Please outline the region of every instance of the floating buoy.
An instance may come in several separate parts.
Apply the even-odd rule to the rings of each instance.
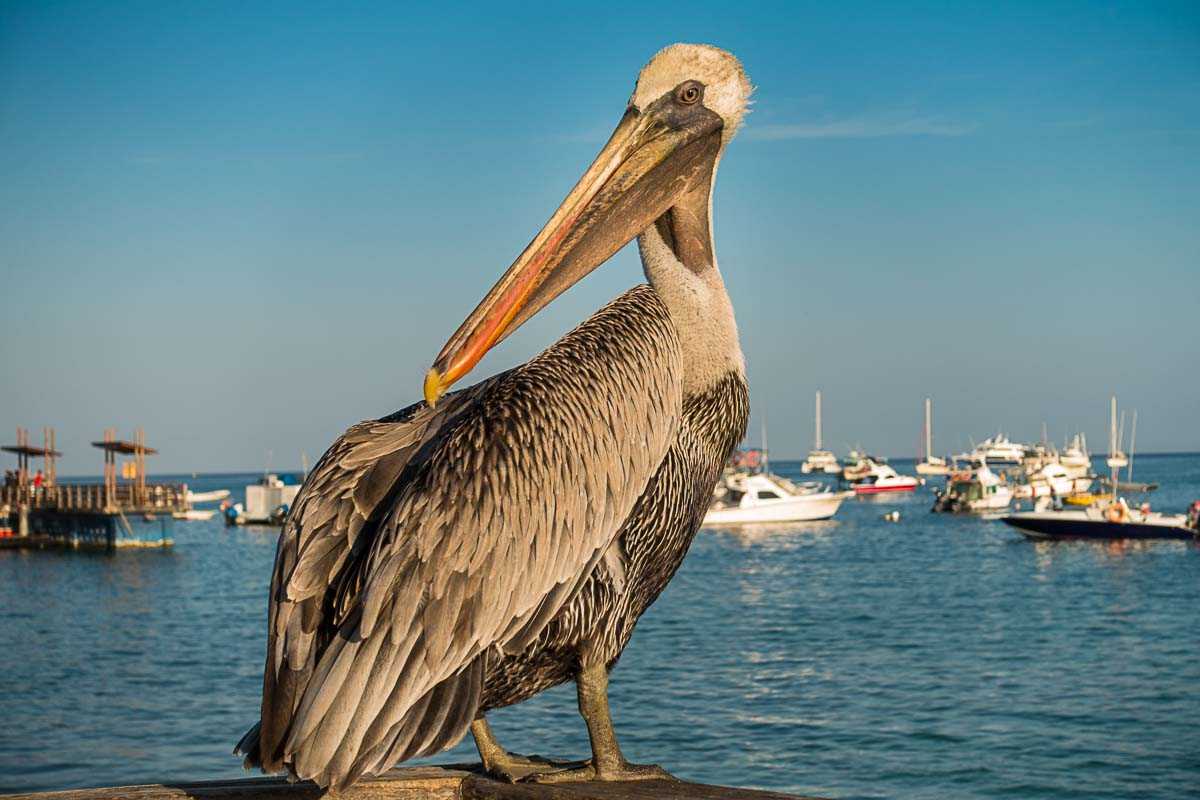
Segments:
[[[885,514],[882,518],[886,521],[893,522],[898,522],[900,519],[900,512],[896,509]]]

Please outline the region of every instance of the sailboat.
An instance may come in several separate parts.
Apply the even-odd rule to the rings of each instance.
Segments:
[[[1109,467],[1118,470],[1128,465],[1128,458],[1121,448],[1121,442],[1123,431],[1118,432],[1117,413],[1117,399],[1114,393],[1111,397],[1110,432],[1108,456],[1106,462]],[[1121,424],[1123,429],[1124,418],[1122,414]]]
[[[950,471],[945,459],[932,455],[931,399],[927,397],[925,401],[924,446],[924,459],[916,465],[916,471],[921,475],[947,475]]]
[[[817,390],[815,396],[815,431],[814,446],[801,466],[802,473],[809,474],[816,472],[821,472],[829,474],[838,474],[841,470],[836,456],[831,452],[822,448],[821,399],[821,391]]]

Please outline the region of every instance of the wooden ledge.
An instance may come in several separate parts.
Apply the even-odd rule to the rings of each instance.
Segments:
[[[674,781],[597,782],[563,785],[509,784],[496,781],[480,774],[474,766],[455,765],[447,767],[413,767],[394,769],[379,777],[367,778],[334,797],[345,800],[811,800],[781,793],[729,788]],[[322,790],[308,782],[290,784],[282,778],[267,777],[190,783],[178,783],[72,790],[2,796],[7,800],[182,800],[186,798],[229,798],[234,800],[315,800],[323,796]]]

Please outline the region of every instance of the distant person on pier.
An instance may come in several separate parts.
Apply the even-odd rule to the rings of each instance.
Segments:
[[[42,470],[38,468],[33,478],[32,484],[35,490],[40,490],[44,483],[44,476]]]

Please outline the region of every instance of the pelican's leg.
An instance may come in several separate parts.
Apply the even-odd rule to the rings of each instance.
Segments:
[[[489,775],[498,779],[513,783],[532,774],[563,767],[568,762],[559,762],[535,756],[528,757],[510,752],[500,745],[484,716],[480,715],[471,724],[470,729],[474,739],[484,768]]]
[[[657,765],[640,765],[627,762],[620,749],[612,723],[608,700],[608,678],[606,665],[602,664],[584,667],[576,678],[579,708],[587,727],[593,753],[592,758],[581,767],[531,775],[527,779],[542,783],[574,782],[591,780],[614,781],[657,779],[675,780],[673,776]]]

